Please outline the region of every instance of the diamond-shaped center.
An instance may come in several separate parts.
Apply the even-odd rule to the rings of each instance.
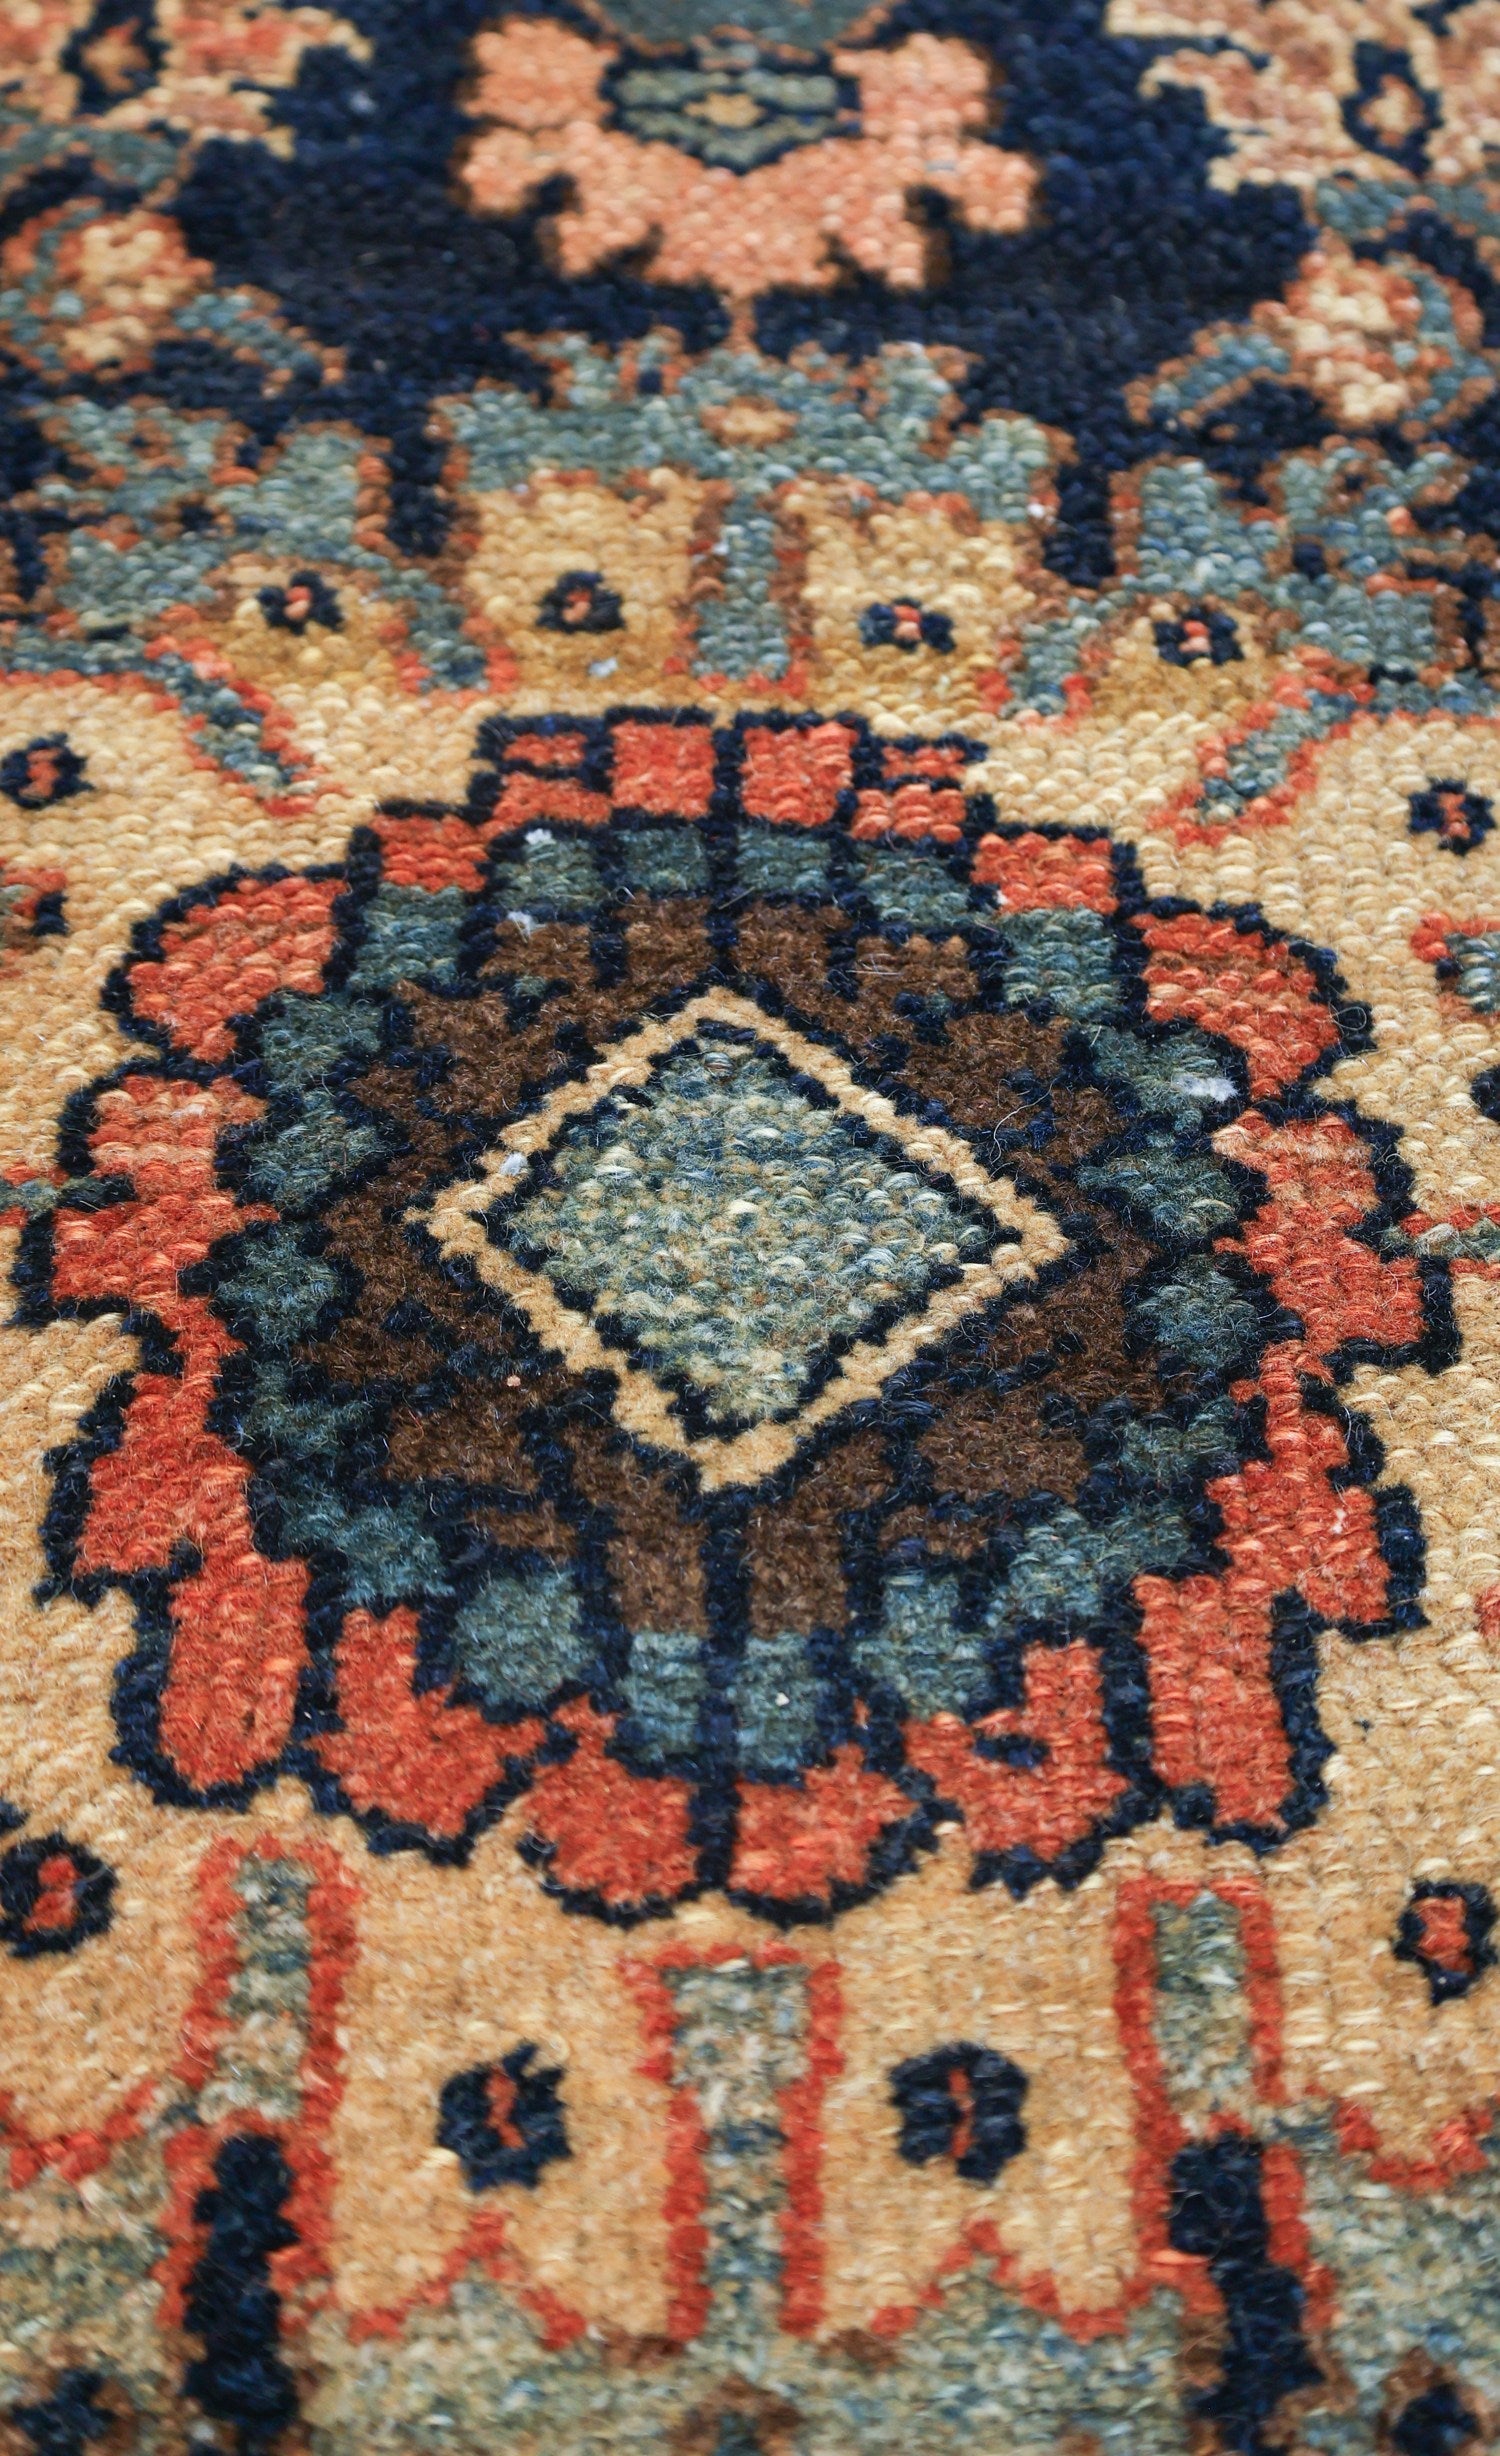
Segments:
[[[969,1144],[940,1125],[913,1121],[855,1078],[836,1053],[726,989],[709,990],[668,1019],[648,1020],[505,1131],[473,1180],[448,1185],[411,1220],[523,1311],[542,1343],[578,1370],[613,1375],[615,1422],[646,1443],[688,1456],[708,1488],[758,1481],[785,1463],[813,1427],[864,1399],[972,1310],[1006,1294],[1069,1250],[1057,1221],[1005,1179],[990,1176]]]
[[[752,1423],[796,1409],[832,1355],[926,1302],[932,1291],[1018,1234],[942,1187],[897,1150],[763,1045],[710,1027],[673,1051],[646,1087],[610,1095],[592,1114],[571,1121],[549,1153],[546,1182],[491,1221],[491,1235],[628,1341],[660,1378],[697,1395],[711,1424]]]

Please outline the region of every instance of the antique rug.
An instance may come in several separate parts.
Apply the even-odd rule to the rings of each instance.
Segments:
[[[1474,2456],[1500,2439],[1500,0],[0,0],[0,2456]]]

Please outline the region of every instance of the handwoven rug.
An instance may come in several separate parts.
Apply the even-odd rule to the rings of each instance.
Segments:
[[[1500,0],[0,0],[0,2358],[1,2456],[1475,2456],[1500,2434]]]

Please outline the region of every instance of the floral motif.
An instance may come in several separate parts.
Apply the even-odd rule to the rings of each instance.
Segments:
[[[212,138],[257,139],[279,154],[291,152],[291,131],[271,124],[267,96],[294,83],[305,52],[317,46],[337,45],[355,58],[367,58],[370,47],[347,21],[320,6],[277,6],[277,0],[157,0],[138,17],[117,20],[106,11],[104,25],[96,31],[96,0],[17,0],[0,35],[0,92],[49,123],[65,123],[86,107],[102,128],[138,131],[161,125],[185,132],[194,146]]]
[[[122,1755],[165,1801],[229,1806],[284,1769],[391,1848],[455,1858],[523,1793],[513,1832],[550,1887],[596,1914],[631,1919],[713,1887],[778,1920],[827,1916],[895,1877],[947,1822],[963,1826],[975,1883],[1077,1882],[1113,1834],[1162,1810],[1269,1849],[1322,1805],[1313,1630],[1404,1626],[1405,1498],[1372,1494],[1334,1393],[1348,1354],[1425,1354],[1430,1330],[1418,1263],[1370,1239],[1404,1193],[1381,1143],[1306,1096],[1312,1077],[1359,1038],[1323,962],[1244,915],[1147,902],[1129,859],[1100,834],[1007,827],[961,782],[976,746],[955,738],[884,742],[849,721],[746,719],[722,731],[690,712],[489,722],[469,804],[383,812],[334,870],[213,882],[146,924],[109,998],[153,1050],[75,1113],[90,1164],[29,1228],[19,1278],[45,1308],[127,1303],[150,1348],[60,1461],[48,1538],[55,1574],[88,1599],[117,1584],[134,1597],[140,1641],[115,1690]]]
[[[111,217],[85,205],[60,207],[23,226],[0,250],[0,309],[15,330],[19,313],[46,326],[37,355],[45,365],[55,356],[69,372],[134,372],[149,364],[154,344],[171,328],[178,310],[213,284],[212,266],[190,255],[175,220],[143,209]]]
[[[0,44],[0,91],[49,122],[63,124],[72,117],[78,98],[78,80],[62,66],[63,55],[88,13],[78,0],[17,0],[9,10]]]
[[[460,174],[474,209],[517,214],[555,177],[571,181],[575,197],[550,224],[562,270],[575,278],[628,251],[643,250],[654,280],[711,284],[733,301],[747,301],[776,286],[828,289],[846,260],[900,288],[918,288],[927,280],[929,240],[911,208],[915,191],[940,194],[976,230],[1011,233],[1026,226],[1036,182],[1030,162],[987,141],[990,67],[965,41],[918,33],[891,49],[837,52],[828,71],[783,68],[701,50],[681,76],[684,90],[650,104],[641,68],[620,67],[620,51],[544,20],[512,19],[476,39],[477,85],[468,109],[485,125],[465,148]],[[857,90],[857,133],[839,133],[838,78]]]
[[[1353,431],[1400,424],[1406,432],[1461,416],[1494,388],[1494,371],[1484,352],[1484,319],[1470,289],[1406,255],[1394,255],[1377,262],[1356,254],[1346,240],[1330,230],[1304,259],[1282,299],[1259,302],[1245,325],[1207,330],[1197,336],[1192,354],[1132,389],[1140,413],[1189,407],[1196,422],[1220,414],[1256,382],[1277,379],[1305,387],[1333,423]]]
[[[1346,246],[1332,238],[1305,259],[1283,302],[1268,302],[1256,309],[1253,321],[1286,351],[1287,373],[1317,396],[1330,418],[1349,428],[1395,423],[1426,402],[1434,379],[1453,367],[1455,353],[1436,335],[1423,332],[1429,311],[1420,286],[1398,263],[1373,264],[1357,260]],[[1424,284],[1446,302],[1459,351],[1476,351],[1482,339],[1482,319],[1470,294],[1456,283],[1443,283],[1429,273]],[[1477,390],[1489,390],[1494,379],[1487,367],[1473,379]],[[1443,405],[1449,416],[1463,404],[1450,398]]]
[[[1448,181],[1472,177],[1486,168],[1500,114],[1500,0],[1474,0],[1459,9],[1426,9],[1407,0],[1111,0],[1106,27],[1115,35],[1186,41],[1194,47],[1169,51],[1145,73],[1146,93],[1177,85],[1199,93],[1210,122],[1225,134],[1228,146],[1209,174],[1215,186],[1232,191],[1244,182],[1284,181],[1307,188],[1337,173],[1388,180],[1393,172]]]

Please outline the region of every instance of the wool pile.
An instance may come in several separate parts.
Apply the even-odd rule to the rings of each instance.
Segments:
[[[0,0],[0,2456],[1481,2456],[1500,2426],[1500,0]]]

